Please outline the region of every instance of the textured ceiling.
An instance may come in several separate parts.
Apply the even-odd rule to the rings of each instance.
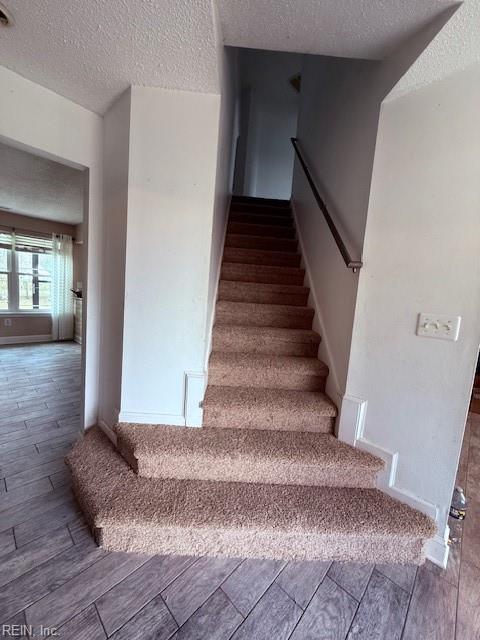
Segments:
[[[217,6],[225,45],[369,59],[385,58],[405,39],[448,7],[457,4],[452,0],[40,0],[1,0],[13,16],[13,28],[0,28],[0,64],[98,113],[104,113],[114,99],[131,84],[214,93],[219,93],[218,71]],[[455,64],[458,56],[464,55],[463,44],[464,38],[461,28],[454,38],[442,45],[444,51],[453,56],[446,65]],[[467,50],[480,49],[473,35],[479,25],[466,22],[461,26],[470,32]],[[435,61],[433,49],[428,63],[442,72],[445,64]],[[466,4],[478,9],[480,0],[467,0]],[[427,71],[420,71],[418,79],[426,75]]]
[[[426,85],[442,79],[454,72],[467,68],[475,64],[480,64],[480,2],[476,0],[467,0],[460,7],[399,82],[389,96],[389,99],[399,96]]]
[[[131,84],[207,92],[218,92],[217,66],[213,6],[209,0],[1,0],[14,19],[13,27],[0,29],[0,64],[98,113],[103,113],[112,101]]]
[[[451,0],[218,0],[221,23],[225,44],[233,46],[277,50],[355,58],[376,59],[384,58],[414,31],[425,24],[447,7],[456,3]]]
[[[45,219],[71,224],[77,224],[83,221],[83,172],[58,163],[0,143],[0,208],[10,209],[14,212]]]

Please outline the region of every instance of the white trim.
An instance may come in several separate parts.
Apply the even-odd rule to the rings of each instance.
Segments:
[[[446,569],[449,555],[450,547],[448,543],[450,529],[447,524],[443,537],[438,534],[431,539],[427,541],[425,548],[426,557],[432,562],[443,569]]]
[[[185,426],[194,427],[201,427],[203,422],[203,411],[202,406],[205,390],[205,379],[206,377],[204,372],[185,372],[185,387],[184,406]]]
[[[121,411],[118,419],[120,423],[126,422],[131,423],[145,424],[164,425],[185,426],[185,419],[184,415],[168,414],[147,413],[125,412]]]
[[[111,441],[116,447],[117,445],[117,436],[115,432],[111,426],[107,424],[104,420],[99,420],[98,425],[100,428]]]
[[[227,200],[226,214],[221,245],[221,250],[219,260],[216,267],[215,280],[215,286],[213,298],[213,307],[210,319],[209,325],[207,328],[206,344],[205,363],[205,370],[208,374],[208,363],[212,348],[213,330],[216,312],[216,305],[218,294],[219,283],[221,275],[221,269],[223,261],[223,255],[224,251],[231,205],[233,194],[230,193]]]
[[[0,310],[0,316],[5,317],[14,318],[18,317],[19,318],[27,316],[42,317],[51,317],[51,312],[44,310],[23,310],[25,311],[19,310]]]
[[[385,464],[384,470],[377,475],[377,488],[392,497],[431,517],[438,524],[440,510],[436,505],[415,495],[408,490],[397,485],[397,472],[399,457],[398,452],[393,452],[383,448],[367,439],[365,435],[366,414],[368,405],[367,401],[353,396],[345,396],[342,402],[342,412],[339,429],[339,439],[349,443],[358,448],[366,451],[384,460]],[[448,558],[449,549],[448,542],[449,530],[447,525],[443,535],[437,533],[434,537],[426,542],[425,550],[427,558],[440,567],[445,568]]]
[[[36,335],[18,336],[14,336],[0,337],[0,345],[16,344],[37,343],[51,342],[53,337],[49,334],[50,335]]]
[[[296,230],[302,258],[302,265],[305,270],[305,285],[310,288],[309,303],[314,308],[315,314],[313,322],[313,329],[317,331],[321,336],[321,341],[319,349],[325,352],[325,359],[329,369],[329,374],[328,378],[334,383],[336,396],[341,398],[341,389],[332,350],[325,328],[322,311],[313,286],[312,271],[308,259],[298,220],[295,204],[292,199],[291,207],[295,223]]]
[[[341,400],[339,413],[337,437],[344,442],[354,446],[359,434],[363,434],[364,425],[367,408],[367,401],[353,396],[345,395]]]

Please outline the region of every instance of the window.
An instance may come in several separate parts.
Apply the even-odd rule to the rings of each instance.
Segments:
[[[52,271],[53,267],[52,242],[51,237],[33,236],[15,232],[0,231],[0,311],[20,311],[24,312],[33,311],[50,310],[52,305]]]

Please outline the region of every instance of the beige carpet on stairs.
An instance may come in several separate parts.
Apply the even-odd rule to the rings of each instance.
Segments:
[[[313,329],[314,311],[308,306],[309,290],[305,285],[289,203],[234,197],[227,231],[216,310],[202,430],[154,425],[118,425],[118,451],[98,429],[91,429],[68,457],[74,489],[100,544],[110,550],[256,558],[339,560],[384,563],[422,563],[425,543],[435,532],[434,523],[424,515],[376,489],[377,476],[383,467],[383,461],[337,440],[333,435],[336,407],[325,392],[328,368],[317,356],[322,337]]]
[[[71,470],[74,490],[100,544],[109,550],[153,553],[291,559],[331,559],[362,562],[422,563],[425,541],[435,533],[435,526],[429,518],[375,489],[362,489],[217,482],[186,480],[157,480],[138,477],[98,428],[92,428],[66,458]]]

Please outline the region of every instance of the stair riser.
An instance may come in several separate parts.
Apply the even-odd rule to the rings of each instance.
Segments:
[[[257,406],[254,411],[240,411],[234,407],[223,408],[205,403],[203,417],[203,427],[208,428],[227,428],[273,430],[327,433],[333,433],[335,418],[320,415],[316,412],[292,412],[270,407],[264,410]]]
[[[303,411],[300,416],[298,411],[294,416],[291,411],[284,411],[270,408],[263,411],[258,406],[254,411],[245,412],[239,411],[234,408],[222,408],[206,403],[204,407],[203,422],[203,428],[227,428],[273,430],[325,433],[334,433],[335,418],[320,415],[316,412],[307,413]]]
[[[271,369],[251,369],[235,367],[229,368],[217,367],[210,365],[209,372],[209,384],[216,385],[249,387],[273,389],[284,389],[308,391],[325,391],[326,377],[322,376],[294,374],[285,370]]]
[[[221,279],[226,280],[244,282],[253,282],[270,284],[303,285],[305,275],[303,269],[293,270],[279,270],[282,268],[271,268],[260,265],[241,265],[234,263],[223,263],[221,271]]]
[[[269,327],[299,329],[312,329],[313,316],[298,316],[267,310],[261,313],[256,311],[242,310],[228,310],[218,308],[216,313],[215,320],[216,324],[222,325]]]
[[[266,338],[253,338],[250,336],[238,336],[234,341],[228,336],[217,335],[214,331],[213,340],[213,350],[232,353],[237,352],[256,354],[293,356],[306,357],[316,357],[318,353],[318,344],[312,343],[289,342]]]
[[[265,215],[258,213],[236,212],[230,212],[229,222],[234,222],[261,225],[276,226],[292,228],[293,230],[293,221],[291,217],[274,215]]]
[[[272,304],[298,306],[306,306],[308,301],[308,293],[295,293],[289,294],[281,292],[271,291],[257,290],[253,287],[247,289],[235,288],[227,285],[231,284],[221,282],[219,286],[218,295],[218,301],[244,302],[247,303]]]
[[[255,250],[244,249],[225,247],[223,259],[229,262],[272,266],[295,267],[300,267],[301,257],[299,254],[268,251],[266,252]]]
[[[295,230],[292,228],[276,226],[252,224],[236,222],[229,222],[227,229],[228,233],[266,237],[286,238],[295,239]]]
[[[295,464],[294,468],[288,460],[271,460],[243,455],[223,457],[217,454],[214,465],[210,458],[197,451],[195,456],[170,454],[157,455],[153,457],[143,457],[135,461],[134,470],[139,476],[149,478],[216,481],[316,486],[376,488],[376,473],[360,467],[356,473],[350,468],[346,470],[338,467],[327,469],[312,465]],[[131,459],[131,454],[127,453],[126,460]],[[119,450],[124,455],[121,445]]]
[[[252,249],[272,251],[279,251],[296,253],[298,244],[295,239],[273,238],[269,238],[246,235],[228,234],[226,238],[225,246],[227,247]]]
[[[231,209],[231,213],[246,213],[252,215],[263,215],[279,217],[291,218],[291,210],[287,207],[256,205],[241,203],[233,203]]]
[[[95,531],[96,542],[105,550],[123,552],[134,552],[165,555],[192,555],[192,548],[197,556],[224,556],[228,557],[289,560],[311,560],[351,562],[388,563],[398,563],[399,553],[403,563],[420,564],[424,561],[423,539],[405,540],[394,537],[390,538],[383,536],[335,533],[328,535],[312,533],[279,532],[273,528],[229,530],[210,527],[197,531],[190,528],[168,528],[130,523],[126,526],[118,526],[106,523]]]

